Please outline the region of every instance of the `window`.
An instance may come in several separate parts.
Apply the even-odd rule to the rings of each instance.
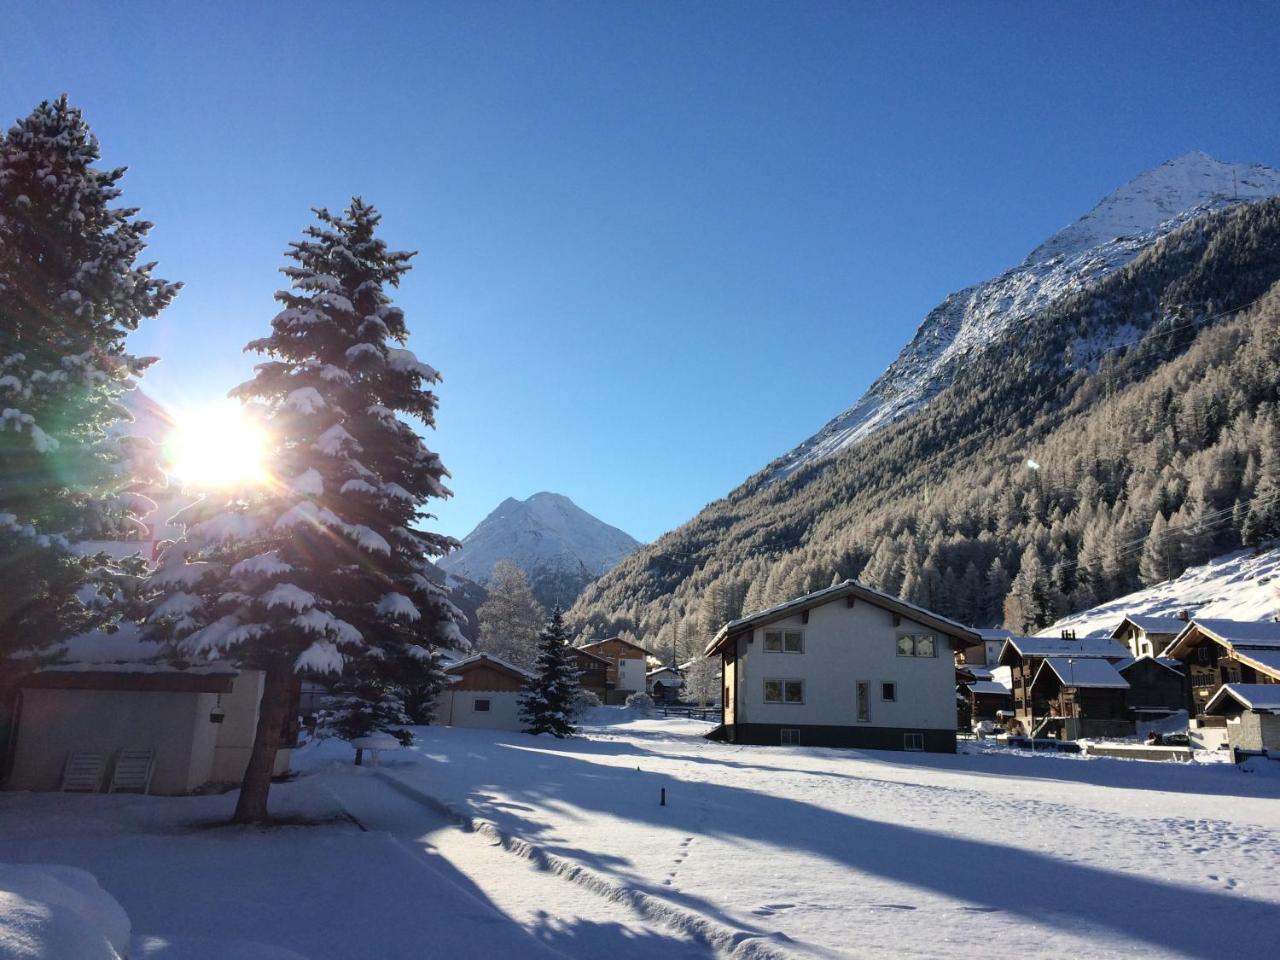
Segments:
[[[866,681],[861,681],[856,683],[856,700],[857,720],[860,722],[869,722],[870,718],[869,711],[869,685]]]
[[[474,710],[477,712],[490,712],[491,707],[491,703],[490,699],[476,699],[474,702]]]
[[[800,730],[797,728],[781,728],[781,745],[786,746],[800,746]]]
[[[764,702],[769,703],[777,703],[800,704],[804,702],[803,693],[803,681],[795,680],[765,679],[764,684]]]
[[[896,683],[890,682],[882,682],[882,700],[891,702],[896,700]]]
[[[764,637],[764,648],[767,652],[803,653],[803,631],[766,631]]]
[[[932,635],[900,635],[897,639],[897,656],[926,657],[936,657],[936,641]]]
[[[911,751],[924,751],[923,736],[921,733],[906,733],[904,736],[904,750]]]
[[[1203,664],[1208,664],[1213,662],[1213,651],[1209,644],[1205,643],[1196,648],[1196,654],[1197,662]]]

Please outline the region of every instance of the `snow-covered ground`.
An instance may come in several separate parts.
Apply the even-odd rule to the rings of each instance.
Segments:
[[[219,957],[387,958],[433,956],[706,957],[717,956],[983,957],[1002,951],[1029,958],[1270,956],[1280,924],[1280,775],[1242,773],[1231,764],[1169,764],[1009,753],[986,748],[957,756],[726,745],[705,741],[698,721],[644,719],[620,708],[601,708],[583,737],[562,741],[494,731],[421,727],[417,746],[384,756],[380,769],[353,768],[348,745],[330,740],[297,753],[302,778],[276,788],[273,808],[322,823],[262,830],[208,826],[230,811],[234,796],[171,799],[0,794],[0,848],[9,862],[68,864],[90,870],[130,914],[137,956],[171,960]]]
[[[1064,628],[1074,629],[1079,637],[1108,637],[1126,615],[1173,617],[1184,610],[1192,617],[1254,621],[1271,620],[1280,615],[1280,548],[1256,553],[1251,550],[1239,551],[1216,558],[1207,564],[1189,569],[1177,578],[1157,584],[1063,619],[1040,633],[1045,636],[1059,636]]]

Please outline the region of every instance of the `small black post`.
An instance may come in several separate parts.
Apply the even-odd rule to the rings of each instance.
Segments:
[[[666,790],[664,786],[660,792],[660,806],[666,806]]]
[[[363,749],[357,747],[356,752],[355,765],[362,765],[363,755]]]

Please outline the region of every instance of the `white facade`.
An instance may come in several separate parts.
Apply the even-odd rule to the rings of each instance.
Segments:
[[[496,729],[518,731],[524,729],[519,712],[520,693],[515,691],[446,690],[438,698],[435,710],[436,722],[442,725],[473,728]]]
[[[647,665],[644,657],[629,658],[621,656],[618,660],[618,681],[615,689],[622,691],[633,692],[644,691],[646,687],[646,675]]]

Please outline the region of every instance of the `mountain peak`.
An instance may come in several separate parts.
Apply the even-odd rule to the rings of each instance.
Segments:
[[[925,317],[911,342],[853,406],[829,421],[820,431],[766,468],[772,478],[786,475],[808,464],[837,454],[924,405],[950,382],[965,357],[997,340],[1011,328],[1064,295],[1094,285],[1125,266],[1164,235],[1211,210],[1280,195],[1280,171],[1258,164],[1224,163],[1201,151],[1190,151],[1137,175],[1098,202],[1089,212],[1036,247],[1020,265],[992,279],[949,295]]]
[[[612,567],[641,544],[622,530],[605,523],[576,505],[567,495],[542,490],[523,500],[507,497],[462,540],[462,547],[437,562],[446,572],[485,584],[498,560],[510,560],[527,573],[538,599],[548,606],[555,603],[568,607],[587,583]]]

